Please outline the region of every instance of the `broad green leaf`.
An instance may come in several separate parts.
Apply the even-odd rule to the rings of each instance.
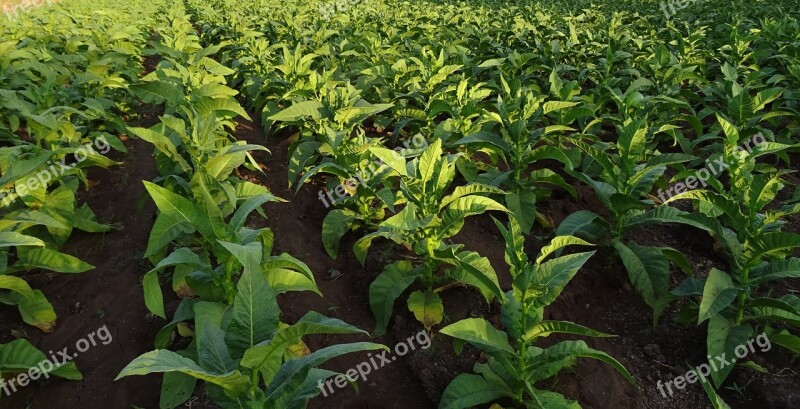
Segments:
[[[592,241],[598,241],[606,232],[605,225],[599,215],[587,210],[581,210],[566,217],[561,223],[555,232],[557,236],[577,236]]]
[[[567,321],[543,321],[535,324],[526,330],[522,338],[526,341],[531,341],[543,337],[558,333],[596,337],[614,337],[614,335],[604,333]]]
[[[791,278],[800,278],[800,259],[794,258],[783,260],[779,260],[765,263],[752,269],[750,275],[750,284],[756,286],[777,280]]]
[[[226,341],[234,358],[241,358],[246,350],[266,340],[270,339],[276,330],[279,321],[280,311],[274,291],[270,288],[264,275],[260,272],[262,252],[260,243],[253,243],[243,246],[232,243],[220,242],[245,267],[237,285],[238,292],[234,300],[231,325],[227,328]]]
[[[0,289],[4,289],[13,291],[21,295],[26,298],[30,298],[34,297],[33,291],[26,281],[18,277],[6,275],[0,275]]]
[[[249,378],[238,371],[221,374],[206,371],[191,360],[168,350],[154,350],[136,358],[121,371],[115,380],[134,375],[145,375],[155,373],[166,373],[179,372],[221,387],[235,393],[243,393],[250,388]]]
[[[401,176],[407,176],[406,162],[405,158],[396,151],[381,147],[372,147],[368,149],[384,163]]]
[[[646,303],[652,307],[658,299],[666,295],[669,290],[669,260],[658,248],[638,246],[634,244],[626,245],[615,239],[612,244],[617,251],[627,271],[632,284],[643,297]]]
[[[496,329],[487,320],[480,318],[469,318],[457,322],[441,329],[440,333],[465,341],[482,350],[493,352],[502,352],[510,354],[515,352],[509,344],[508,335],[504,332]]]
[[[182,103],[185,97],[183,89],[172,82],[166,81],[154,81],[131,85],[127,88],[145,103],[152,103],[159,104],[165,101],[170,105],[178,105]]]
[[[732,303],[736,298],[739,291],[736,287],[728,274],[715,268],[712,268],[706,281],[700,306],[698,318],[698,324],[714,316]]]
[[[487,381],[481,376],[470,374],[461,374],[454,379],[446,388],[439,404],[439,409],[465,409],[474,407],[489,403],[504,398],[514,398],[514,392],[506,387],[503,387]]]
[[[56,314],[52,306],[43,293],[39,290],[33,290],[33,296],[28,298],[21,297],[17,306],[24,322],[38,328],[44,332],[51,332],[55,329],[56,321]]]
[[[15,269],[19,268],[30,269],[39,268],[62,273],[81,273],[93,269],[93,266],[73,256],[50,249],[46,248],[18,248],[18,260],[14,267]]]
[[[37,349],[28,341],[24,339],[18,339],[5,344],[0,345],[0,372],[14,374],[26,372],[31,368],[37,367],[46,371],[51,375],[71,380],[82,380],[83,377],[74,362],[69,362],[59,366],[54,365],[46,355]]]
[[[45,247],[45,243],[41,239],[31,236],[15,232],[3,231],[5,232],[0,232],[0,248],[23,246],[30,246]]]
[[[306,264],[292,256],[284,253],[278,256],[271,256],[262,262],[261,267],[270,285],[277,295],[289,291],[311,291],[321,296],[323,296],[317,286],[313,272],[309,268]]]
[[[408,308],[414,315],[417,320],[428,330],[435,325],[440,324],[444,317],[444,307],[441,299],[437,293],[432,291],[416,291],[411,293],[407,301]]]
[[[150,272],[146,273],[143,279],[143,289],[146,306],[151,313],[163,319],[166,319],[166,314],[164,308],[163,296],[158,277],[157,271],[151,270]]]
[[[191,398],[194,392],[197,380],[193,377],[180,372],[169,372],[163,374],[163,380],[161,385],[160,400],[159,405],[160,409],[173,409],[182,405]]]
[[[316,120],[325,116],[326,114],[324,105],[318,101],[310,100],[296,103],[274,115],[270,116],[269,119],[273,121],[295,121],[307,117]]]
[[[247,350],[240,364],[245,367],[264,372],[269,380],[278,371],[286,349],[299,342],[306,336],[316,334],[352,334],[359,333],[366,334],[366,332],[340,320],[326,317],[313,311],[308,313],[293,325],[280,329],[273,338],[266,342],[253,347]]]
[[[385,266],[383,272],[370,284],[369,291],[369,297],[371,310],[376,318],[376,328],[373,335],[377,336],[384,334],[392,316],[395,301],[417,278],[421,277],[420,273],[413,267],[409,261],[401,260]]]
[[[341,239],[350,228],[353,222],[357,217],[356,213],[347,209],[334,209],[328,213],[323,221],[322,228],[322,241],[326,251],[331,258],[336,259],[338,255]]]
[[[545,246],[541,250],[539,255],[536,260],[536,264],[540,264],[551,254],[567,246],[574,245],[594,246],[594,245],[584,240],[574,236],[564,235],[566,236],[558,236],[554,238]]]
[[[266,401],[279,407],[294,399],[301,388],[311,369],[336,357],[354,352],[387,349],[384,345],[367,342],[357,342],[359,343],[340,344],[320,349],[304,357],[287,361],[275,375],[271,382],[266,387],[267,392]]]
[[[717,370],[711,372],[711,377],[718,389],[728,376],[734,367],[733,363],[737,360],[735,353],[737,347],[743,345],[747,346],[747,341],[753,337],[753,328],[748,325],[736,325],[731,321],[721,315],[715,315],[710,318],[708,326],[707,349],[708,356],[710,356]],[[717,359],[717,357],[730,363],[731,364],[724,364]]]

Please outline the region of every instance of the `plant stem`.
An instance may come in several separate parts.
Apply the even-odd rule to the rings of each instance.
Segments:
[[[735,324],[740,325],[743,320],[743,315],[745,302],[747,298],[748,292],[747,290],[740,290],[738,297],[738,303]],[[746,289],[749,285],[749,277],[750,269],[746,268],[743,272],[741,282]]]

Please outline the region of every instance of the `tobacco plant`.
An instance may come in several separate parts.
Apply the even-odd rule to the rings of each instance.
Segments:
[[[488,302],[501,295],[496,273],[486,258],[473,251],[463,250],[461,244],[449,244],[446,240],[457,234],[462,228],[466,218],[489,211],[508,211],[505,207],[482,194],[503,194],[501,190],[487,185],[471,184],[456,187],[450,195],[446,194],[455,177],[455,156],[443,155],[441,140],[436,140],[419,157],[407,162],[398,154],[387,150],[380,156],[389,167],[400,175],[400,189],[405,206],[401,211],[379,224],[377,231],[367,234],[355,243],[354,250],[357,259],[364,264],[368,250],[374,240],[383,237],[403,245],[417,256],[417,260],[402,260],[386,265],[381,273],[370,286],[370,304],[377,321],[376,334],[384,333],[388,325],[396,299],[412,284],[419,283],[421,289],[411,292],[406,305],[427,329],[443,321],[444,309],[439,293],[454,285],[464,284],[477,288]]]
[[[776,297],[761,289],[777,280],[800,277],[800,258],[793,256],[800,245],[800,235],[781,230],[787,216],[800,213],[800,205],[773,206],[778,194],[785,186],[784,176],[786,172],[756,162],[756,158],[776,154],[789,148],[789,145],[769,141],[759,144],[751,151],[740,148],[744,136],[753,130],[743,134],[728,120],[718,114],[717,118],[724,134],[721,159],[728,165],[726,174],[730,177],[726,186],[716,179],[708,183],[715,190],[693,190],[673,196],[669,201],[692,200],[697,204],[699,213],[682,216],[710,233],[728,258],[728,272],[713,268],[705,279],[689,278],[673,291],[675,296],[700,297],[700,303],[687,307],[696,314],[698,324],[708,321],[708,356],[734,355],[734,348],[748,341],[758,330],[767,330],[770,341],[800,355],[800,337],[789,332],[785,327],[800,327],[800,298],[791,293]],[[711,374],[714,385],[719,388],[733,369],[733,364]]]
[[[394,210],[395,196],[392,189],[394,185],[388,174],[388,168],[371,152],[377,149],[386,150],[380,140],[359,135],[345,141],[336,149],[331,151],[330,159],[326,160],[306,172],[297,184],[298,191],[306,181],[317,174],[328,174],[334,176],[326,182],[326,191],[319,190],[319,198],[325,208],[333,208],[326,214],[322,227],[322,240],[328,254],[333,258],[337,257],[341,239],[347,231],[363,229],[376,229],[378,223],[385,219],[386,210]]]
[[[520,226],[512,219],[507,230],[500,222],[494,220],[506,242],[505,258],[513,279],[513,289],[501,297],[501,313],[506,331],[498,330],[484,318],[467,318],[442,328],[441,333],[455,338],[454,346],[459,353],[465,344],[470,344],[488,356],[488,362],[476,363],[473,369],[476,374],[460,374],[446,387],[439,405],[440,409],[458,409],[474,407],[505,399],[513,401],[515,407],[537,409],[562,408],[580,408],[578,404],[558,393],[537,388],[538,384],[556,375],[563,369],[574,366],[577,358],[591,358],[606,362],[622,374],[629,382],[634,383],[630,373],[616,360],[604,352],[591,348],[583,341],[563,341],[546,348],[535,347],[536,341],[554,334],[563,334],[602,337],[613,336],[567,321],[544,320],[544,309],[555,301],[569,282],[595,252],[586,252],[553,257],[566,247],[574,245],[591,246],[588,242],[573,236],[558,236],[545,246],[534,261],[529,260],[524,248],[524,240]]]
[[[206,301],[184,302],[170,328],[182,322],[184,333],[192,339],[187,348],[176,352],[165,349],[158,349],[144,354],[135,359],[122,370],[117,378],[163,372],[161,408],[173,408],[183,405],[195,389],[198,379],[204,381],[211,399],[222,408],[305,408],[308,400],[322,392],[317,384],[338,373],[316,367],[335,357],[355,352],[387,348],[369,341],[334,345],[311,352],[303,342],[303,337],[315,334],[348,334],[367,333],[342,321],[326,317],[316,312],[309,312],[292,325],[282,324],[276,296],[280,292],[262,271],[264,249],[257,243],[242,245],[220,241],[220,245],[227,249],[242,267],[243,272],[237,284],[235,296],[231,304]],[[187,321],[193,321],[193,330],[188,330]]]
[[[515,79],[508,83],[501,77],[502,90],[497,102],[496,127],[473,133],[455,142],[455,144],[488,153],[494,158],[502,158],[509,167],[506,171],[494,166],[487,166],[474,161],[462,161],[460,168],[467,180],[498,187],[506,191],[504,202],[526,234],[529,234],[536,219],[549,228],[552,224],[547,217],[536,211],[536,201],[548,198],[550,191],[542,188],[540,184],[549,184],[561,187],[574,197],[575,191],[559,174],[548,168],[531,169],[533,165],[545,160],[558,161],[568,170],[579,160],[580,151],[548,143],[548,138],[568,127],[561,125],[542,127],[546,115],[555,115],[566,109],[567,118],[560,121],[570,123],[579,117],[587,115],[585,109],[571,108],[578,103],[559,101],[547,101],[545,96],[537,95],[534,90],[523,87],[520,81]],[[567,99],[572,99],[576,85],[564,85],[559,80],[553,87]],[[550,79],[556,81],[557,77],[554,72]]]
[[[673,222],[693,224],[680,216],[686,213],[670,206],[654,206],[654,202],[648,197],[658,179],[662,177],[669,164],[683,162],[691,158],[681,154],[666,154],[656,155],[648,151],[647,144],[652,133],[644,120],[629,121],[617,127],[619,138],[615,144],[598,143],[593,145],[580,141],[573,142],[585,153],[590,164],[584,172],[570,172],[574,177],[592,187],[609,216],[604,217],[588,210],[581,210],[570,215],[562,222],[556,231],[556,235],[574,235],[602,243],[609,243],[621,260],[634,287],[658,315],[669,293],[670,262],[674,263],[689,273],[690,267],[682,254],[670,247],[644,246],[626,240],[626,235],[634,229],[644,226]]]

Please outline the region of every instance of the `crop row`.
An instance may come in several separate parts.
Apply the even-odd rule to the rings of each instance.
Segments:
[[[75,231],[102,233],[122,227],[98,222],[93,211],[85,204],[80,204],[77,198],[82,185],[88,190],[94,182],[87,177],[91,168],[106,168],[119,164],[109,157],[112,151],[125,152],[125,147],[117,135],[126,133],[126,122],[137,102],[127,88],[137,82],[142,70],[140,56],[150,34],[147,24],[156,9],[139,3],[122,5],[114,1],[101,1],[96,6],[105,11],[93,11],[93,6],[82,4],[49,7],[46,12],[33,11],[0,17],[0,172],[0,303],[16,307],[25,322],[45,332],[54,332],[57,319],[53,306],[39,289],[32,288],[26,278],[28,272],[40,270],[71,274],[85,272],[95,267],[59,250]],[[35,366],[47,358],[24,338],[0,346],[1,355],[0,370],[14,372]],[[82,375],[72,362],[53,370],[54,375],[70,379],[81,379]]]

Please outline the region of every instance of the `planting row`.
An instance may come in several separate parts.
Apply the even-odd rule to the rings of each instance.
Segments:
[[[126,122],[138,102],[130,90],[142,71],[141,54],[150,35],[148,25],[157,9],[151,2],[133,2],[101,1],[92,5],[72,2],[0,17],[0,226],[0,303],[15,307],[24,322],[46,332],[55,331],[57,317],[52,305],[41,291],[30,286],[25,275],[39,271],[73,274],[92,270],[93,266],[59,250],[76,230],[93,233],[104,233],[123,226],[98,222],[91,208],[78,202],[76,195],[82,187],[88,190],[94,182],[87,178],[88,169],[94,167],[107,168],[118,164],[108,156],[113,151],[125,152],[125,147],[117,136],[126,133]],[[0,373],[24,372],[48,358],[23,338],[0,346]],[[71,379],[81,379],[82,375],[72,362],[52,370],[53,375]],[[4,315],[13,314],[13,310],[3,310]]]

